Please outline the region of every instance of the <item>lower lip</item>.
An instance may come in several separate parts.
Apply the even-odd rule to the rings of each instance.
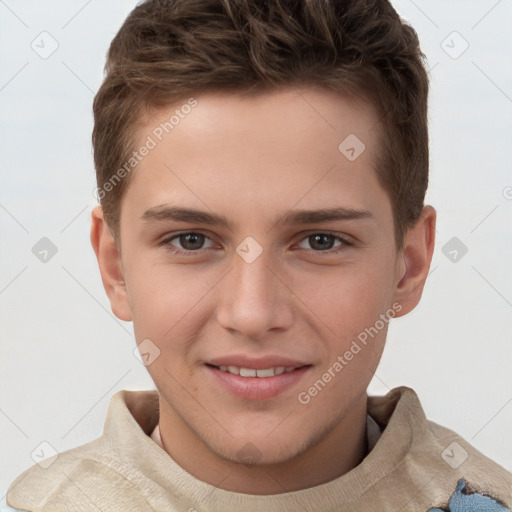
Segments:
[[[215,380],[228,391],[241,398],[251,400],[261,400],[270,399],[278,395],[298,383],[311,366],[304,366],[296,369],[291,372],[271,377],[244,377],[226,372],[212,366],[206,365],[207,369]]]

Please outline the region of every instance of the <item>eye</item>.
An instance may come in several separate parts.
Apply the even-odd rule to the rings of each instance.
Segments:
[[[204,234],[196,232],[187,232],[178,234],[166,239],[161,243],[168,249],[177,253],[198,251],[203,248],[205,241],[209,241],[211,245],[205,248],[208,249],[214,246],[213,242]],[[179,243],[179,247],[172,242],[176,240],[176,244]]]
[[[208,251],[216,245],[209,237],[202,233],[198,232],[181,232],[165,239],[160,243],[165,249],[177,254],[197,254],[201,252]],[[340,236],[329,233],[317,232],[307,235],[298,245],[300,248],[319,253],[335,254],[342,251],[348,246],[354,245],[351,242]],[[305,244],[309,245],[309,247],[303,245]]]
[[[307,236],[298,246],[303,248],[308,249],[308,247],[304,247],[300,244],[308,243],[312,247],[315,252],[329,252],[334,253],[338,252],[342,250],[347,246],[353,245],[349,241],[340,236],[328,233],[313,233]],[[340,242],[337,246],[333,246],[336,241]],[[336,247],[336,250],[330,250],[334,247]]]

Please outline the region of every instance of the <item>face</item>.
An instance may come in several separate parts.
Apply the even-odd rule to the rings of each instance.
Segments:
[[[136,167],[121,205],[120,238],[123,288],[110,294],[114,311],[120,318],[133,321],[137,343],[149,343],[154,358],[147,368],[161,394],[161,419],[201,443],[205,450],[227,460],[240,461],[242,447],[261,463],[279,463],[300,455],[334,431],[356,404],[361,404],[382,352],[389,320],[412,309],[407,279],[407,252],[396,252],[392,209],[389,197],[376,178],[375,158],[380,126],[372,108],[326,91],[306,88],[281,90],[256,96],[208,93],[195,96],[195,107],[180,110],[179,120],[167,134],[159,129],[181,105],[159,110],[138,129],[136,148],[145,144],[149,136],[156,144]]]

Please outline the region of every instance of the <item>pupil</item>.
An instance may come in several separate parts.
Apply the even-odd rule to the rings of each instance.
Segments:
[[[320,247],[316,247],[321,249],[332,248],[333,236],[334,235],[324,234],[318,234],[312,236],[313,240],[312,247],[314,248],[318,241],[320,241]],[[322,246],[322,240],[325,244],[326,241],[327,239],[327,245],[329,245],[329,247],[325,247],[325,245]]]
[[[204,235],[196,233],[197,234],[189,234],[181,235],[180,242],[185,249],[192,250],[199,249],[202,245],[204,241]]]

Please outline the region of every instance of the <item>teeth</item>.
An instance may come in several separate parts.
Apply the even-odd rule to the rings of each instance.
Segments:
[[[280,367],[264,369],[258,369],[242,368],[234,366],[220,366],[219,369],[223,371],[228,372],[235,375],[239,375],[243,377],[270,377],[283,374],[291,372],[297,368],[293,367]]]
[[[256,373],[257,377],[271,377],[275,375],[275,370],[272,368],[268,368],[270,369],[260,369],[256,370]]]
[[[257,370],[254,369],[240,368],[239,372],[240,376],[245,377],[256,377],[257,375]]]

